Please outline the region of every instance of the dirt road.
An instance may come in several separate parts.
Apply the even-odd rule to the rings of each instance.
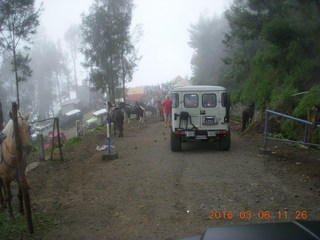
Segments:
[[[320,219],[320,156],[318,151],[298,148],[280,144],[272,144],[273,156],[259,156],[259,147],[263,145],[261,136],[254,135],[242,136],[233,130],[231,151],[225,152],[220,151],[212,144],[204,143],[183,145],[183,152],[172,153],[169,148],[169,129],[163,127],[161,122],[148,120],[143,126],[133,122],[125,126],[124,138],[112,137],[112,143],[119,154],[119,159],[112,161],[102,161],[100,152],[95,151],[96,146],[105,143],[105,132],[95,132],[85,135],[82,143],[64,150],[65,161],[57,160],[39,167],[28,173],[28,178],[32,189],[30,190],[34,211],[56,213],[57,218],[55,227],[51,228],[45,239],[174,239],[201,234],[206,228],[224,225],[284,221],[307,216],[308,220]],[[214,216],[220,219],[207,219],[213,214],[209,211],[215,211]],[[239,128],[234,123],[234,129]]]

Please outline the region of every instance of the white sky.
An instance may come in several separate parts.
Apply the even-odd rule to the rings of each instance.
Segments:
[[[178,75],[183,77],[187,75],[191,77],[191,68],[190,61],[194,50],[188,46],[189,38],[188,28],[193,24],[197,23],[201,13],[208,16],[219,15],[229,6],[231,0],[134,0],[135,7],[133,13],[133,25],[141,25],[143,34],[138,44],[139,54],[142,58],[129,86],[154,85],[170,81]],[[44,27],[49,38],[54,41],[63,40],[64,34],[71,24],[81,24],[81,19],[80,14],[88,10],[93,1],[91,0],[44,0],[44,10],[40,18],[40,25]],[[79,76],[85,77],[85,70],[78,68]],[[42,1],[36,0],[37,5]]]

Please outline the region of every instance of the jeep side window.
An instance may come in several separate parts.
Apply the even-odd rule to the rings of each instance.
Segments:
[[[187,108],[197,108],[198,106],[198,95],[196,94],[185,94],[184,97],[184,107]]]
[[[173,93],[172,98],[172,108],[177,108],[179,105],[179,95],[177,93]]]
[[[204,107],[213,108],[211,107],[216,107],[217,103],[217,99],[216,94],[203,94],[202,97],[202,106]]]

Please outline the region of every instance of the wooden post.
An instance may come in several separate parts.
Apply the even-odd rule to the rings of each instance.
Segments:
[[[13,122],[14,132],[16,147],[16,156],[17,168],[17,172],[19,179],[18,183],[18,187],[22,189],[22,193],[25,207],[26,211],[26,218],[29,231],[30,234],[34,233],[32,221],[30,203],[30,199],[28,190],[28,186],[24,171],[21,171],[21,164],[23,164],[22,159],[22,143],[19,135],[18,126],[18,116],[17,112],[18,108],[17,103],[13,102],[12,103],[12,118]]]
[[[58,143],[60,155],[60,160],[63,160],[62,149],[60,137],[59,122],[59,118],[55,118],[55,120],[57,127],[57,131]]]
[[[45,159],[45,155],[43,143],[44,139],[43,138],[43,134],[39,134],[37,135],[38,151],[38,161],[44,161]]]
[[[51,155],[50,159],[52,162],[53,158],[53,154],[54,146],[53,148],[54,142],[54,135],[56,123],[56,118],[54,118],[53,130],[52,135],[52,140]]]

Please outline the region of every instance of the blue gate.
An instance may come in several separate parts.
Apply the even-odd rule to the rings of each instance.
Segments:
[[[266,110],[265,113],[266,113],[265,120],[264,140],[264,142],[266,147],[267,143],[268,140],[273,140],[285,142],[295,143],[307,145],[320,147],[320,144],[307,143],[308,125],[312,125],[313,123],[308,121],[297,118],[287,115],[269,110]],[[286,139],[282,139],[270,137],[268,137],[268,118],[269,114],[275,114],[275,115],[290,119],[305,124],[305,129],[304,140],[302,141],[295,141]],[[318,124],[314,126],[320,128],[320,124]]]

